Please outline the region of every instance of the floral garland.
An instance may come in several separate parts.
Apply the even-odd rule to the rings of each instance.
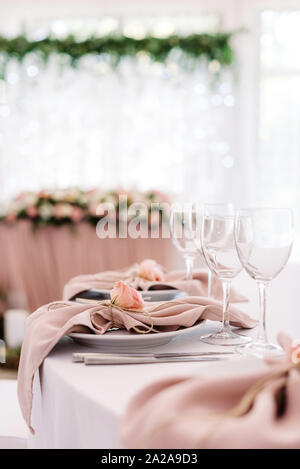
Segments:
[[[9,203],[3,210],[0,216],[0,221],[13,225],[19,220],[30,220],[35,228],[42,227],[50,225],[55,226],[68,225],[75,226],[82,222],[87,222],[95,226],[99,220],[105,216],[105,204],[110,203],[115,207],[116,220],[119,216],[120,203],[125,203],[125,208],[129,207],[132,203],[142,204],[151,210],[151,216],[148,222],[160,224],[162,219],[162,213],[166,211],[169,204],[169,199],[165,194],[155,190],[144,192],[119,190],[113,191],[102,191],[98,188],[86,191],[76,188],[71,189],[48,191],[44,190],[37,193],[31,192],[23,192]]]
[[[79,42],[71,35],[64,39],[59,39],[49,36],[41,40],[33,41],[29,40],[26,36],[20,35],[13,38],[7,38],[0,35],[0,53],[6,62],[10,59],[16,59],[22,62],[26,56],[33,53],[37,54],[46,62],[51,54],[57,54],[68,56],[72,65],[74,65],[83,57],[87,55],[108,55],[111,59],[113,64],[118,64],[121,59],[126,56],[134,57],[141,53],[145,53],[154,61],[164,62],[172,50],[177,49],[185,56],[195,59],[204,58],[209,61],[217,61],[220,66],[231,65],[233,61],[234,55],[230,42],[233,33],[218,33],[214,34],[193,34],[185,36],[172,35],[165,38],[160,38],[149,36],[142,39],[137,39],[125,36],[117,36],[91,37],[83,41]]]

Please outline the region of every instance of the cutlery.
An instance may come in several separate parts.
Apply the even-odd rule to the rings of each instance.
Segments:
[[[114,359],[119,357],[142,358],[160,359],[169,358],[194,357],[212,357],[226,355],[231,355],[235,352],[185,352],[155,353],[110,353],[92,352],[82,353],[72,353],[72,362],[84,362],[85,358],[89,358],[91,357],[100,359],[109,357]]]
[[[192,356],[164,358],[143,357],[117,356],[113,356],[98,357],[92,356],[83,358],[85,365],[114,365],[137,364],[162,363],[189,362],[196,362],[217,361],[226,360],[226,357],[206,356]]]

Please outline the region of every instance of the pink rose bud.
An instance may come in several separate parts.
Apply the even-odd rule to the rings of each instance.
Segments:
[[[293,364],[297,364],[300,363],[300,340],[294,340],[291,346],[290,353],[290,358]]]
[[[14,223],[16,221],[17,217],[14,213],[8,213],[5,218],[8,223]]]
[[[36,206],[32,205],[30,206],[28,206],[26,210],[27,215],[32,218],[36,217],[38,215],[38,211]]]
[[[142,261],[140,265],[140,276],[148,280],[153,281],[164,281],[165,277],[163,272],[159,265],[155,261],[150,259],[145,259],[147,260]]]
[[[114,304],[123,308],[132,309],[143,309],[144,305],[144,301],[140,293],[135,289],[131,287],[122,281],[118,281],[120,282],[115,283],[114,288],[110,291],[111,301]]]
[[[74,223],[79,223],[83,218],[83,211],[80,207],[76,206],[74,206],[72,210],[71,217],[71,218]]]

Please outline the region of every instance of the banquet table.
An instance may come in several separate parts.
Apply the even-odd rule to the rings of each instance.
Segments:
[[[32,415],[32,423],[36,433],[29,436],[29,448],[122,448],[119,433],[120,421],[130,399],[145,386],[156,380],[172,376],[188,376],[194,374],[200,375],[221,376],[259,369],[268,366],[259,358],[248,358],[235,354],[228,360],[217,362],[201,362],[171,363],[136,365],[116,365],[86,366],[81,363],[72,363],[71,356],[72,352],[94,351],[75,343],[69,338],[63,338],[46,359],[34,379],[34,393]],[[278,332],[283,330],[295,338],[300,337],[300,316],[297,311],[300,306],[298,291],[299,265],[289,265],[271,284],[269,294],[269,304],[268,327],[270,339],[275,340]],[[215,347],[199,342],[199,330],[174,338],[170,343],[155,349],[155,351],[213,351]],[[239,307],[256,318],[258,310],[258,297],[255,283],[243,272],[234,283],[241,293],[246,294],[249,299],[248,303],[241,304]],[[219,329],[219,324],[207,321],[203,326],[203,334]],[[242,333],[255,335],[256,331],[242,331]]]
[[[0,223],[0,253],[1,257],[0,272],[0,291],[13,294],[14,302],[17,298],[18,304],[12,306],[27,309],[31,312],[43,304],[61,298],[63,287],[72,277],[83,274],[89,274],[109,270],[123,268],[147,258],[153,258],[168,268],[174,268],[174,262],[178,257],[170,239],[154,238],[148,238],[98,239],[95,228],[87,223],[80,223],[76,227],[64,226],[58,227],[50,226],[33,230],[30,221],[22,220],[12,225]]]

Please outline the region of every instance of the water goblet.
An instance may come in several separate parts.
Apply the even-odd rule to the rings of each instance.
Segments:
[[[191,204],[175,205],[171,210],[170,223],[170,228],[173,244],[183,257],[185,261],[186,271],[186,279],[190,281],[193,277],[194,262],[197,255],[197,248],[195,243],[196,227],[196,214]]]
[[[208,335],[200,338],[202,341],[213,345],[232,346],[248,343],[252,339],[234,333],[230,325],[229,300],[231,281],[242,271],[242,266],[238,257],[235,244],[234,234],[235,222],[234,211],[232,205],[220,204],[215,205],[211,204],[209,207],[205,207],[205,211],[202,224],[202,234],[201,238],[202,248],[207,265],[214,275],[218,277],[222,283],[223,295],[223,308],[222,327],[219,332]]]
[[[253,342],[242,347],[238,347],[237,351],[245,355],[262,357],[282,354],[282,349],[278,346],[269,342],[266,330],[266,291],[269,284],[281,271],[285,266],[289,258],[293,244],[294,232],[293,213],[291,209],[271,208],[260,208],[256,209],[242,209],[238,211],[235,224],[235,239],[238,256],[245,270],[256,282],[258,286],[260,303],[260,313],[258,331],[258,336]]]

